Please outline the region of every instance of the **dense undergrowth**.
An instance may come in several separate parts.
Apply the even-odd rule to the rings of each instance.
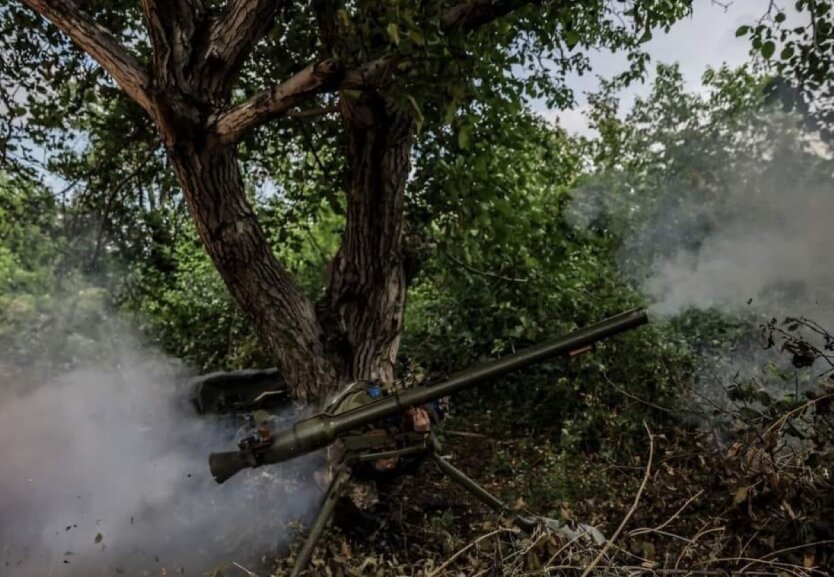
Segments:
[[[732,434],[717,436],[702,427],[669,425],[657,430],[644,429],[643,446],[610,459],[594,454],[565,452],[542,436],[504,437],[476,432],[491,423],[468,416],[447,425],[469,429],[446,432],[447,451],[453,460],[520,513],[531,512],[569,524],[591,523],[609,538],[603,545],[588,538],[571,539],[543,529],[527,533],[518,530],[508,518],[497,518],[428,465],[386,493],[371,522],[332,529],[319,546],[312,565],[314,575],[379,575],[450,576],[467,575],[749,575],[798,576],[829,575],[834,567],[834,484],[830,475],[834,457],[831,440],[834,429],[834,386],[824,385],[804,398],[769,408],[752,422],[747,411],[728,411],[723,415],[733,426]],[[273,575],[284,575],[294,561],[292,552],[268,563]],[[793,428],[812,431],[810,443],[796,443]]]

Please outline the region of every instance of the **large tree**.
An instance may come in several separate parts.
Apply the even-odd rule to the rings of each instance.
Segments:
[[[123,1],[21,0],[50,25],[15,3],[0,8],[4,35],[3,95],[6,111],[18,110],[19,126],[35,125],[34,102],[55,116],[55,86],[71,84],[82,99],[88,85],[108,88],[102,69],[132,103],[117,105],[136,131],[156,133],[179,184],[203,244],[236,301],[252,321],[263,344],[299,397],[320,402],[343,383],[359,378],[392,383],[403,320],[407,284],[404,207],[415,138],[432,138],[446,146],[467,147],[472,125],[497,102],[517,107],[525,96],[565,105],[572,99],[563,81],[567,70],[588,70],[583,50],[602,47],[629,52],[630,75],[640,75],[648,57],[638,49],[656,27],[666,27],[689,11],[690,0],[478,0],[376,1],[316,0],[300,3],[271,0],[142,0],[138,5]],[[330,184],[344,193],[345,225],[341,247],[327,267],[327,293],[315,304],[276,258],[249,199],[239,161],[259,143],[290,138],[280,122],[291,117],[314,123],[324,118],[343,152],[343,178]],[[11,113],[4,127],[10,135],[14,127]],[[67,98],[62,113],[72,110],[73,98]]]

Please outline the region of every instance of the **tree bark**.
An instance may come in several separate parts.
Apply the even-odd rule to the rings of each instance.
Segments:
[[[297,398],[312,402],[324,400],[341,382],[340,375],[326,354],[322,332],[313,304],[303,293],[290,274],[277,260],[247,197],[237,161],[236,138],[227,141],[219,119],[236,119],[235,115],[225,115],[234,78],[244,56],[270,25],[277,5],[273,0],[233,0],[222,17],[216,20],[200,0],[143,0],[142,4],[153,49],[153,114],[203,245],[233,297],[251,321],[263,346],[280,367],[282,374]],[[294,97],[298,83],[288,82],[289,90],[279,91],[274,100]],[[270,111],[271,115],[287,111],[287,105],[281,111]],[[298,89],[310,96],[304,84]],[[229,122],[227,127],[236,127],[239,122]]]
[[[203,244],[234,298],[249,317],[267,351],[278,363],[286,380],[293,388],[298,398],[312,401],[324,399],[340,382],[335,366],[328,358],[323,345],[322,330],[317,320],[313,304],[292,280],[290,275],[275,257],[246,196],[237,163],[234,148],[211,143],[180,142],[168,152]]]
[[[149,114],[153,115],[153,107],[149,93],[150,79],[147,73],[135,58],[122,46],[109,31],[98,25],[71,0],[22,0],[25,4],[51,22],[65,33],[108,72],[122,90],[143,108]]]
[[[353,379],[362,379],[390,385],[395,379],[395,364],[403,323],[406,293],[406,282],[402,244],[404,191],[409,171],[413,128],[413,120],[409,115],[396,110],[381,96],[373,92],[365,92],[359,98],[341,97],[341,112],[346,132],[349,172],[346,226],[342,245],[330,268],[325,324],[343,337],[340,350],[343,371]]]

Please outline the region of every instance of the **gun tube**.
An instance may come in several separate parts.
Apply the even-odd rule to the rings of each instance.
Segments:
[[[322,413],[295,423],[292,428],[278,433],[273,444],[261,455],[260,464],[270,464],[283,462],[328,446],[341,434],[378,421],[384,418],[401,412],[408,408],[421,405],[550,358],[580,350],[596,342],[647,323],[648,319],[645,309],[633,309],[576,331],[564,337],[525,349],[511,355],[478,365],[454,374],[447,380],[437,384],[420,386],[395,393],[352,410],[337,414]],[[245,460],[236,460],[223,457],[232,453],[217,453],[210,456],[211,473],[220,484],[239,470],[246,467]]]

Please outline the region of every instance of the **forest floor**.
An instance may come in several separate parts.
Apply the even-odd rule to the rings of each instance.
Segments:
[[[419,576],[423,577],[564,575],[569,576],[713,575],[798,576],[831,575],[834,567],[834,495],[830,470],[806,452],[786,449],[783,431],[789,423],[788,418],[775,424],[737,427],[733,437],[720,443],[709,433],[689,427],[673,427],[663,431],[647,431],[645,451],[626,462],[609,462],[597,455],[564,456],[546,437],[494,438],[464,430],[466,421],[448,424],[443,453],[451,455],[454,463],[514,508],[567,522],[589,524],[599,528],[608,540],[598,545],[588,538],[571,539],[547,531],[521,532],[507,519],[499,518],[446,478],[429,462],[382,493],[368,520],[328,530],[316,550],[308,575],[341,576]],[[272,560],[271,574],[287,575],[301,539],[297,539],[289,555]],[[834,404],[831,393],[824,402]]]

